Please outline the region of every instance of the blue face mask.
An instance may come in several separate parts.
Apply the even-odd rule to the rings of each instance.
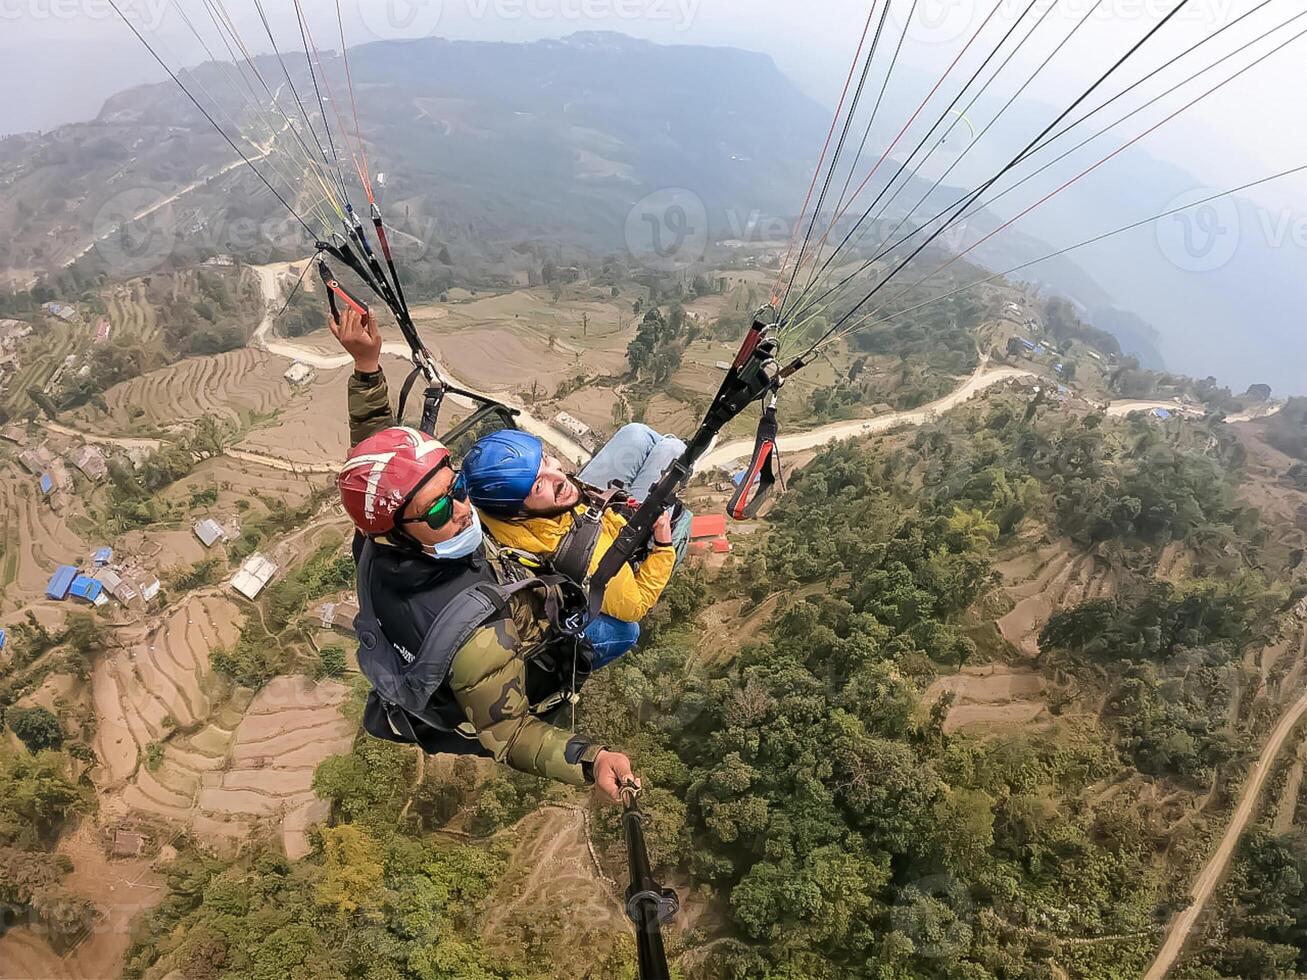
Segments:
[[[468,527],[451,538],[439,543],[426,546],[424,550],[430,556],[440,560],[449,560],[465,558],[473,554],[482,543],[483,529],[476,509],[471,509],[472,521]]]

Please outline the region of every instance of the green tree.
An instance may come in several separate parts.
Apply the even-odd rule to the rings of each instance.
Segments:
[[[318,680],[325,678],[340,678],[345,675],[347,667],[347,655],[345,650],[341,645],[331,644],[322,648],[319,652],[319,661],[315,668],[315,676]]]
[[[44,707],[37,706],[30,708],[10,708],[5,715],[5,720],[10,728],[30,751],[34,753],[47,749],[57,749],[63,744],[64,732],[57,717]]]

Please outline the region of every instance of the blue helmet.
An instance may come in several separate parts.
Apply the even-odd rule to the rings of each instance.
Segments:
[[[513,516],[520,513],[525,500],[532,490],[539,473],[543,456],[543,445],[537,437],[515,429],[504,429],[480,438],[465,456],[461,469],[466,482],[469,499],[478,509],[495,516]]]

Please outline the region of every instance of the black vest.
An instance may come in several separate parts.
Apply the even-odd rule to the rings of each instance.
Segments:
[[[355,620],[360,668],[373,686],[365,707],[363,725],[370,734],[387,740],[418,744],[427,752],[487,755],[454,697],[447,678],[455,655],[476,629],[506,616],[508,601],[519,592],[538,590],[544,594],[542,609],[550,625],[546,641],[521,654],[526,662],[527,692],[534,713],[547,718],[566,704],[565,695],[580,687],[590,672],[590,648],[576,637],[584,622],[569,615],[572,608],[583,608],[583,596],[567,594],[567,582],[556,576],[531,577],[501,586],[489,561],[441,561],[366,542],[357,553],[359,613]]]

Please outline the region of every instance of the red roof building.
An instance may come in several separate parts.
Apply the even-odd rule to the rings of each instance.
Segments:
[[[710,542],[711,552],[715,554],[726,554],[731,552],[732,548],[731,543],[726,538],[717,538]]]
[[[693,541],[707,538],[716,538],[724,536],[727,530],[727,517],[721,514],[695,516],[692,521],[690,537]]]

